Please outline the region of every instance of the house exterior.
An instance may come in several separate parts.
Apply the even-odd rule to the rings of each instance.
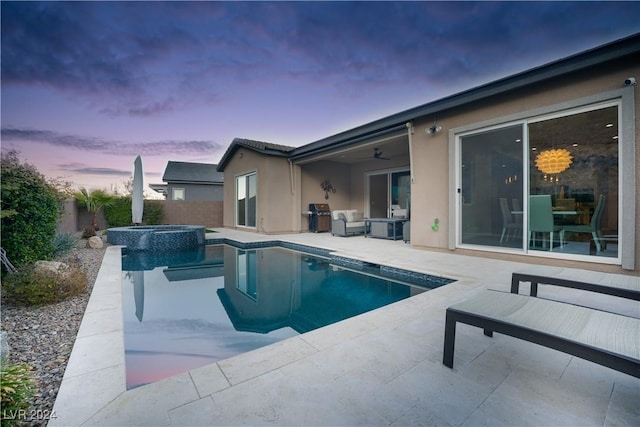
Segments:
[[[638,184],[640,107],[634,78],[640,78],[640,33],[626,38],[401,112],[297,148],[235,138],[219,162],[218,171],[224,172],[228,180],[224,190],[223,226],[264,233],[291,233],[308,231],[307,212],[309,203],[328,203],[331,209],[359,209],[368,218],[391,217],[393,206],[410,211],[410,244],[417,247],[497,258],[627,273],[640,271],[640,257],[637,213],[640,188]],[[325,194],[320,184],[328,180],[336,191]]]
[[[164,193],[166,199],[164,207],[164,214],[163,223],[168,224],[197,224],[209,227],[222,227],[224,176],[222,172],[217,172],[217,164],[194,163],[188,162],[168,161],[163,177],[166,186],[152,186],[154,190]]]
[[[162,180],[167,183],[165,196],[169,200],[204,200],[223,201],[223,196],[224,174],[217,171],[217,164],[194,163],[188,162],[168,161]]]

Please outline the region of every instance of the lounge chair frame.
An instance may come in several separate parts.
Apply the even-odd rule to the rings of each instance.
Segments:
[[[443,354],[443,365],[453,369],[456,325],[458,322],[478,327],[484,329],[484,335],[491,337],[496,332],[548,347],[607,367],[635,377],[640,378],[640,360],[591,346],[584,343],[514,324],[498,319],[460,310],[450,306],[446,312],[444,345]],[[538,284],[546,284],[572,288],[607,294],[640,301],[640,289],[634,289],[594,284],[527,274],[513,273],[511,292],[514,298],[536,298]],[[518,295],[520,282],[531,282],[530,296]],[[559,304],[555,300],[548,303]]]

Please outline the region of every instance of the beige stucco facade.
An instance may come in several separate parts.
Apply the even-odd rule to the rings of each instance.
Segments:
[[[256,227],[238,227],[269,234],[295,232],[300,230],[302,217],[300,209],[300,168],[291,166],[288,160],[282,157],[266,156],[249,149],[241,148],[235,152],[225,169],[224,206],[223,222],[225,227],[235,227],[236,221],[235,202],[234,204],[236,190],[235,183],[236,177],[252,173],[257,173]]]
[[[640,274],[640,243],[638,217],[640,213],[640,185],[637,180],[640,169],[640,97],[637,93],[637,86],[625,86],[624,81],[629,76],[640,76],[640,58],[615,60],[538,83],[437,111],[437,121],[443,130],[431,136],[424,131],[434,124],[434,115],[413,118],[404,132],[398,130],[394,143],[408,147],[411,140],[411,149],[384,162],[374,159],[349,163],[326,154],[316,160],[308,158],[299,162],[242,148],[234,152],[224,170],[226,179],[224,213],[224,227],[235,227],[233,177],[256,170],[258,185],[257,215],[259,224],[254,230],[261,233],[294,233],[308,231],[306,212],[310,203],[328,203],[332,209],[350,209],[367,210],[367,175],[376,171],[409,169],[412,155],[411,214],[411,245],[424,249],[453,251],[487,257],[588,268],[605,271]],[[455,211],[456,143],[458,133],[552,113],[608,100],[620,100],[622,121],[621,137],[619,141],[622,182],[625,200],[620,201],[622,233],[628,233],[624,262],[615,265],[586,261],[565,260],[494,251],[476,251],[457,247],[455,239],[457,215]],[[320,183],[328,179],[336,190],[326,199]],[[432,227],[436,218],[440,221],[436,231]],[[636,210],[633,217],[629,216],[630,205]],[[375,146],[375,137],[369,141],[371,147]]]

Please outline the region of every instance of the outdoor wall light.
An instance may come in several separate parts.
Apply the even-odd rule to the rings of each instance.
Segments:
[[[443,128],[439,125],[434,124],[434,125],[430,127],[425,130],[428,135],[433,135],[440,132],[442,129]]]
[[[441,126],[437,124],[437,118],[435,115],[434,118],[433,125],[425,130],[426,134],[431,135],[433,135],[439,133],[442,129],[442,127]]]

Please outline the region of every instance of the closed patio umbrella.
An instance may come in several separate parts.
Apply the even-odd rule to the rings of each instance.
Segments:
[[[136,270],[132,272],[134,288],[134,296],[136,311],[136,316],[140,322],[143,320],[144,304],[144,293],[145,289],[144,278],[144,270]]]
[[[142,224],[143,208],[143,175],[141,157],[138,155],[135,160],[134,163],[133,190],[132,195],[132,222],[135,224]]]

